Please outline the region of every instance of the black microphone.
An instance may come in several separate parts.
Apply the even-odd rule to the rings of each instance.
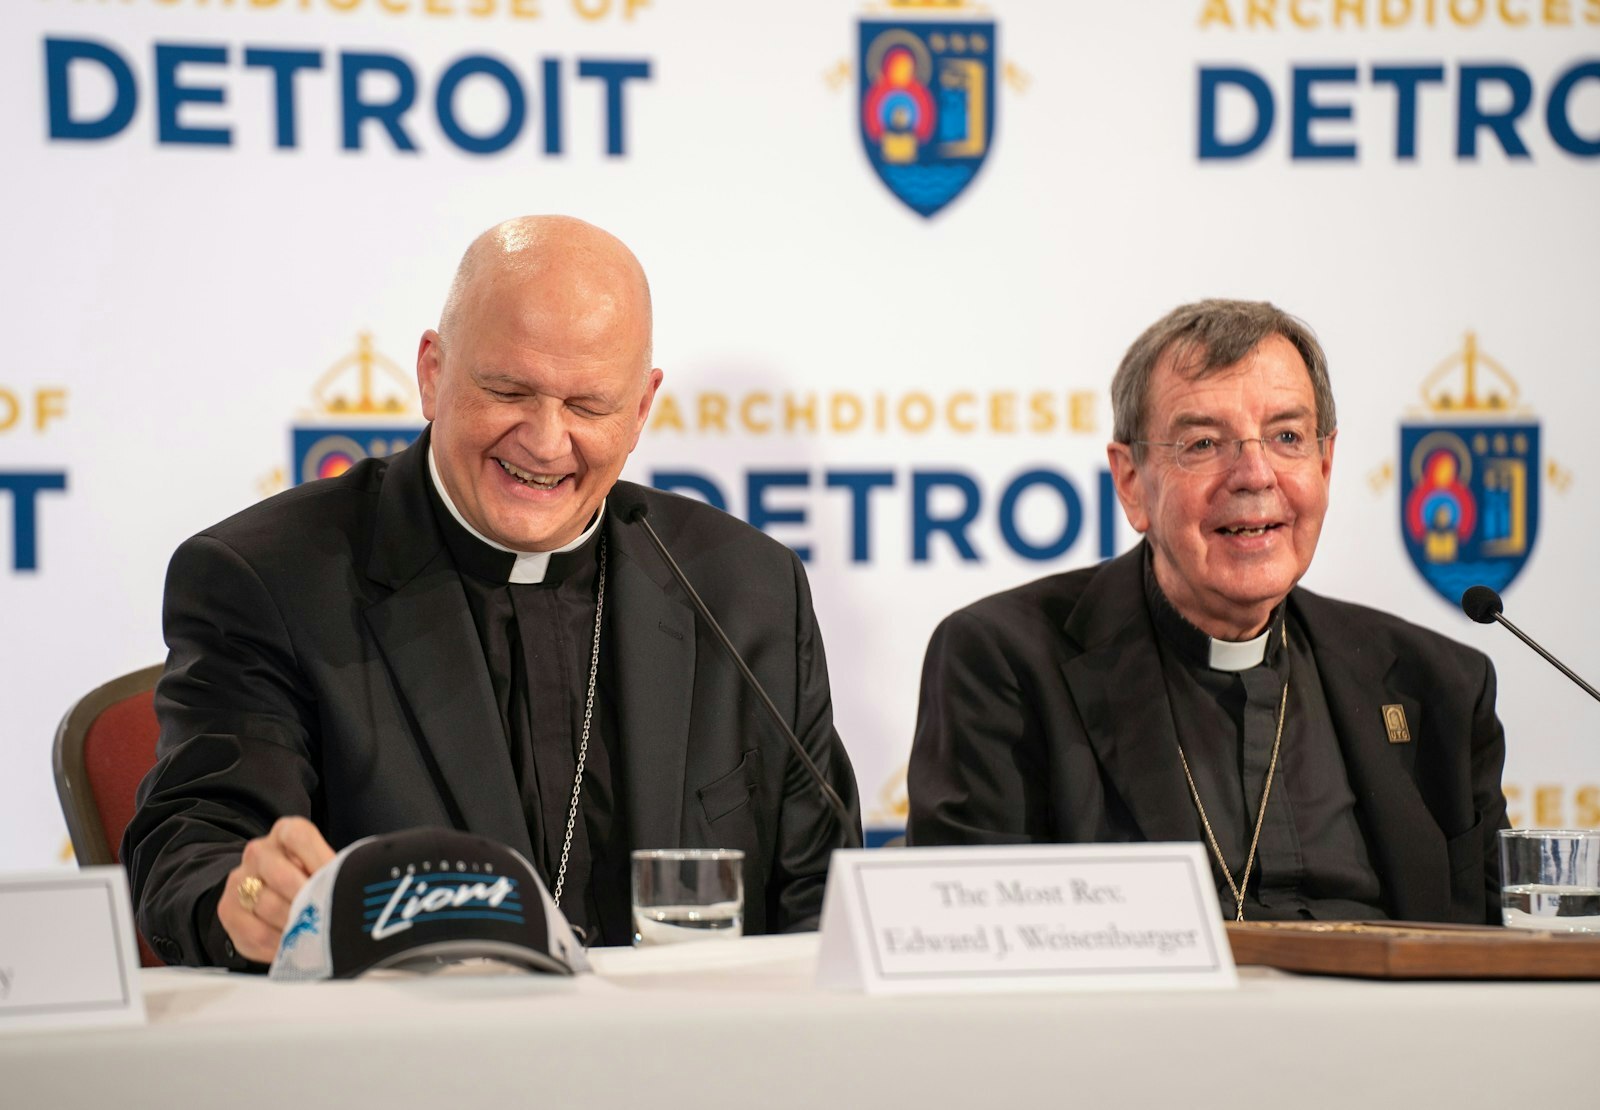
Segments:
[[[622,521],[640,525],[655,547],[674,578],[687,595],[696,611],[735,665],[747,686],[755,693],[770,718],[802,763],[845,832],[847,847],[861,847],[861,840],[842,800],[824,776],[758,680],[670,553],[648,519],[648,506],[641,500],[628,496],[617,497],[614,490],[613,498],[618,502]]]
[[[1474,585],[1466,591],[1461,600],[1462,609],[1474,621],[1485,624],[1499,622],[1592,697],[1600,702],[1600,693],[1562,663],[1503,616],[1503,605],[1501,597],[1495,590],[1483,585]]]

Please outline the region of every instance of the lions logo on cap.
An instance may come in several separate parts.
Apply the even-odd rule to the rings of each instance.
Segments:
[[[283,935],[280,942],[280,952],[289,952],[303,936],[316,936],[320,929],[320,915],[318,907],[314,904],[307,904],[303,908],[292,925]]]

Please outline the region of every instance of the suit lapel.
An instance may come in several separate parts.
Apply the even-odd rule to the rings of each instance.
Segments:
[[[1395,655],[1345,626],[1334,608],[1315,595],[1301,589],[1291,596],[1308,634],[1370,853],[1392,913],[1401,919],[1430,920],[1447,918],[1451,902],[1446,844],[1414,778],[1415,744],[1421,742],[1424,706],[1397,687]],[[1382,711],[1390,703],[1403,706],[1413,742],[1390,744]]]
[[[1104,773],[1122,798],[1147,841],[1185,841],[1198,839],[1202,831],[1179,763],[1177,738],[1155,638],[1144,600],[1142,545],[1106,564],[1092,580],[1064,626],[1064,633],[1084,650],[1061,667]]]
[[[611,551],[608,632],[614,641],[616,710],[624,763],[623,788],[634,844],[643,847],[671,847],[681,843],[685,784],[697,651],[695,614],[689,606],[673,596],[678,588],[640,527],[615,522],[609,513],[607,527]]]
[[[514,771],[483,653],[459,576],[435,525],[425,486],[427,434],[393,461],[380,492],[368,576],[395,591],[366,610],[365,616],[415,722],[441,783],[469,831],[497,840],[532,858],[531,842],[514,785]]]

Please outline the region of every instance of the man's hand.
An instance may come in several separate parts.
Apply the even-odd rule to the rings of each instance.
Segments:
[[[251,840],[246,844],[240,864],[229,873],[218,907],[218,917],[239,955],[256,962],[270,963],[286,926],[292,901],[313,872],[332,859],[335,854],[314,824],[302,817],[279,818],[267,836]]]

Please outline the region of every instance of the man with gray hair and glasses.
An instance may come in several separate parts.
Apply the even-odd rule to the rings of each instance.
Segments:
[[[943,620],[927,648],[911,767],[909,840],[915,845],[1199,840],[1206,844],[1224,913],[1234,919],[1401,919],[1482,923],[1500,920],[1496,832],[1507,824],[1500,780],[1504,751],[1492,666],[1483,654],[1387,614],[1296,588],[1312,559],[1325,515],[1337,428],[1325,354],[1307,325],[1268,303],[1210,299],[1177,308],[1144,332],[1127,352],[1112,384],[1115,429],[1108,460],[1124,512],[1145,541],[1121,557],[987,597]]]

